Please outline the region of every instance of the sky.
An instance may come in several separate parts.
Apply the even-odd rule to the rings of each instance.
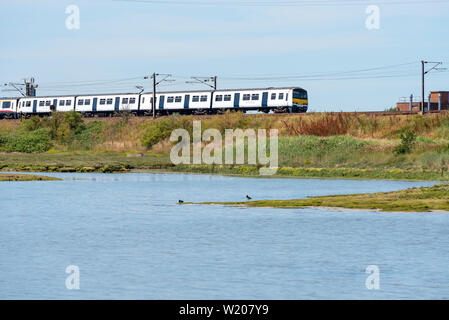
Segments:
[[[185,83],[193,76],[218,76],[218,89],[299,86],[309,92],[309,111],[355,111],[384,110],[394,106],[401,97],[421,96],[421,60],[443,62],[443,67],[449,68],[449,0],[382,0],[376,1],[354,0],[227,1],[176,0],[172,1],[60,0],[1,0],[0,5],[0,84],[22,81],[33,76],[38,84],[37,95],[46,95],[117,92],[138,92],[137,85],[143,86],[147,92],[152,90],[152,82],[143,78],[154,73],[170,74],[173,81],[160,83],[158,91],[208,89],[202,84]],[[426,91],[449,90],[449,70],[435,70],[426,75]],[[379,28],[367,28],[366,22],[372,22],[372,12],[366,13],[369,5],[376,5],[379,9]],[[75,5],[79,10],[79,29],[68,28],[66,21],[73,22],[73,12],[66,13],[67,6]],[[0,96],[15,96],[19,93],[3,91]]]

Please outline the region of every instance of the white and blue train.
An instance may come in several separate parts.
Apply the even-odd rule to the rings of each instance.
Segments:
[[[298,87],[281,87],[277,88],[235,89],[208,91],[191,91],[157,92],[156,97],[155,113],[159,115],[180,114],[214,114],[224,112],[228,110],[253,111],[285,113],[293,113],[306,112],[308,108],[308,98],[307,91]],[[42,116],[49,115],[54,111],[65,112],[74,110],[87,117],[92,116],[110,116],[127,112],[139,116],[152,115],[152,107],[153,93],[127,93],[125,94],[96,94],[10,98],[0,98],[0,119],[8,119],[33,116],[34,115]]]

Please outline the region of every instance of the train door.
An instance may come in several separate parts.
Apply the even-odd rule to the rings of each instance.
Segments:
[[[268,105],[268,92],[263,92],[262,99],[262,107],[267,107]]]
[[[117,111],[119,111],[120,97],[116,97],[115,100],[114,110]]]
[[[53,107],[50,107],[50,111],[56,111],[57,109],[57,105],[58,101],[57,99],[53,99]]]
[[[235,108],[239,108],[240,94],[241,93],[235,93],[234,98],[234,106]]]
[[[163,110],[164,108],[164,100],[165,96],[160,96],[159,105],[159,110]]]
[[[37,113],[37,100],[33,100],[33,113]]]
[[[95,112],[97,111],[97,98],[93,98],[92,111]]]
[[[188,109],[189,107],[190,95],[188,94],[186,95],[185,96],[184,105],[184,109]]]

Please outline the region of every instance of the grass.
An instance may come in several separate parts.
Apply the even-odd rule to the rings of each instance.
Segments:
[[[387,212],[419,212],[442,211],[449,211],[449,184],[446,183],[430,187],[414,188],[400,191],[384,193],[343,195],[333,196],[315,197],[306,199],[288,200],[268,200],[241,202],[210,202],[201,204],[216,204],[234,206],[257,207],[292,208],[319,207],[344,208],[351,209],[362,209],[377,210]]]
[[[204,174],[214,174],[235,176],[248,177],[277,178],[307,178],[342,179],[404,180],[409,180],[422,181],[426,180],[433,181],[445,181],[449,180],[449,173],[444,171],[442,175],[441,170],[414,170],[392,169],[382,169],[378,168],[372,169],[346,168],[326,168],[298,167],[294,168],[290,167],[282,167],[278,169],[276,174],[271,176],[259,176],[259,167],[253,166],[199,165],[176,165],[178,166],[167,167],[166,170],[172,172],[180,172]]]
[[[57,152],[55,153],[40,153],[36,154],[14,153],[0,153],[0,170],[7,171],[62,172],[102,172],[106,173],[113,172],[126,172],[132,169],[165,169],[172,166],[167,156],[153,155],[144,155],[141,157],[129,157],[125,154],[111,153],[70,152]]]
[[[159,169],[171,171],[256,176],[259,169],[257,165],[226,166],[190,165],[173,166],[168,157],[173,144],[167,139],[174,128],[183,128],[192,133],[192,120],[201,120],[202,131],[213,127],[223,133],[225,129],[279,129],[279,168],[276,176],[306,178],[312,177],[327,178],[404,179],[415,180],[447,180],[449,173],[449,113],[418,115],[369,115],[350,113],[321,113],[272,115],[231,113],[218,116],[173,116],[156,119],[127,116],[120,117],[83,119],[73,113],[56,114],[51,118],[34,118],[22,121],[0,121],[0,170],[37,171],[124,172],[134,169]],[[413,132],[414,142],[407,144],[403,143],[404,132]],[[143,153],[145,157],[127,158],[127,153]]]
[[[53,181],[60,180],[62,179],[52,177],[37,175],[17,174],[4,173],[0,173],[0,182],[3,181]]]

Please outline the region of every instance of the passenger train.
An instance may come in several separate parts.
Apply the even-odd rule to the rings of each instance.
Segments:
[[[278,88],[241,89],[233,89],[209,91],[191,91],[157,92],[156,97],[155,113],[159,115],[180,114],[214,114],[224,112],[228,110],[253,111],[285,113],[293,113],[306,112],[308,108],[308,95],[306,90],[298,87],[280,87]],[[0,98],[0,119],[10,119],[24,117],[28,118],[33,115],[43,116],[49,115],[54,111],[65,112],[74,110],[87,117],[96,116],[111,116],[127,112],[139,116],[152,115],[152,107],[153,93],[127,93],[125,94],[100,94],[53,96],[10,98]]]

